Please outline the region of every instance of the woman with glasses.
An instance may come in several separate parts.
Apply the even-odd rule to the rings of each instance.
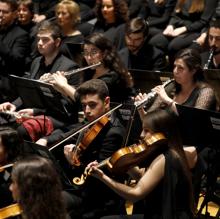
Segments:
[[[83,56],[85,61],[88,66],[100,63],[101,64],[97,66],[84,71],[83,82],[92,79],[100,79],[104,81],[107,85],[109,90],[111,101],[119,103],[129,101],[134,94],[133,85],[133,79],[129,72],[124,66],[116,50],[110,40],[107,39],[103,34],[99,33],[95,33],[85,38],[84,42],[83,51]],[[75,87],[68,84],[67,79],[63,76],[64,72],[58,72],[53,75],[52,80],[48,82],[54,85],[55,90],[56,89],[64,95],[71,98],[75,101]]]

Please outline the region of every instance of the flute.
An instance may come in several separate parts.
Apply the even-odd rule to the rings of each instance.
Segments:
[[[82,71],[92,68],[97,67],[102,64],[100,63],[102,62],[98,62],[98,63],[84,67],[75,69],[70,71],[64,72],[64,76],[67,77],[71,76]],[[49,75],[48,77],[44,79],[40,79],[41,82],[48,82],[52,80],[53,80],[53,75]]]
[[[154,91],[152,91],[146,94],[148,95],[143,99],[139,101],[135,101],[134,104],[138,110],[140,108],[144,105],[145,105],[151,100],[156,97],[157,93]],[[164,87],[166,86],[170,83],[174,81],[174,79],[170,79],[166,81],[165,81],[162,86]]]

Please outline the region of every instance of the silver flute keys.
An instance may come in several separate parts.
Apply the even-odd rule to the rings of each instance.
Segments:
[[[140,108],[144,105],[145,105],[151,100],[156,97],[157,93],[154,91],[147,93],[146,97],[143,99],[139,101],[135,101],[134,104],[138,110]],[[166,86],[174,80],[172,79],[170,79],[166,81],[161,85],[164,87]]]
[[[205,65],[204,66],[204,70],[209,69],[210,65],[211,62],[214,54],[215,48],[211,48],[209,52],[209,56],[207,61]]]
[[[97,66],[101,65],[101,62],[98,62],[98,63],[84,67],[75,69],[70,71],[64,72],[64,76],[67,77],[68,77],[75,74],[88,69],[97,67]],[[39,81],[46,82],[50,82],[48,81],[53,80],[53,74],[51,74],[51,75],[44,79],[43,79]]]

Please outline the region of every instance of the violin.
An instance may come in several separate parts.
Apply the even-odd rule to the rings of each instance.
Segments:
[[[77,166],[81,166],[80,157],[82,154],[90,144],[96,137],[102,129],[109,121],[108,117],[106,116],[104,116],[95,123],[85,134],[83,138],[80,142],[75,148],[73,151],[74,152],[72,158],[73,165]]]
[[[159,148],[167,142],[167,140],[163,133],[156,133],[148,137],[145,137],[140,144],[135,144],[128,147],[124,147],[118,150],[110,157],[106,159],[99,163],[98,167],[100,168],[104,166],[108,166],[106,167],[114,174],[119,174],[124,173],[131,168],[137,165],[138,165],[150,156]],[[73,178],[73,183],[77,185],[83,185],[89,173],[85,170],[83,174],[82,174],[80,178],[78,177]]]
[[[20,215],[22,212],[22,211],[19,205],[16,203],[0,209],[0,219],[3,219],[16,216]]]

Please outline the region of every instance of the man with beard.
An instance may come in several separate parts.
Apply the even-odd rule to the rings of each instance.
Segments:
[[[208,32],[208,45],[210,50],[205,52],[201,54],[202,60],[202,61],[204,68],[215,69],[220,69],[220,18],[211,20]]]
[[[148,38],[147,40],[149,28],[148,25],[144,19],[138,17],[129,21],[125,26],[125,34],[124,38],[125,44],[126,46],[119,51],[122,60],[126,66],[127,68],[131,69],[154,70],[164,70],[166,65],[165,56],[163,52],[148,43]]]

